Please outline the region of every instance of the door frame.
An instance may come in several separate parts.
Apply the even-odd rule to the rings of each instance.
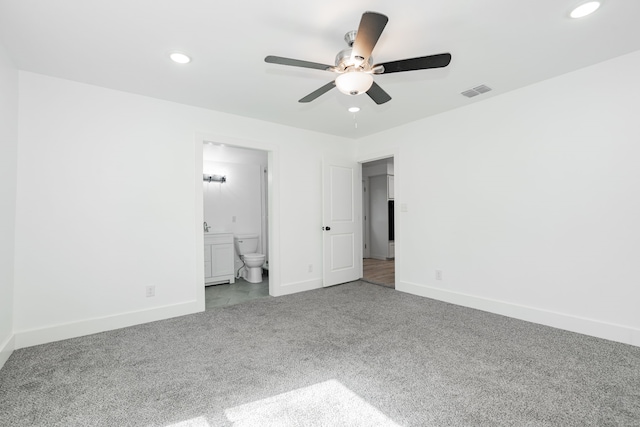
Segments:
[[[223,135],[196,133],[194,138],[195,152],[194,158],[195,162],[195,174],[194,178],[195,186],[195,251],[196,255],[195,288],[196,301],[200,311],[205,311],[204,262],[204,234],[202,228],[204,217],[204,194],[202,181],[203,171],[203,152],[205,142],[212,142],[240,148],[245,148],[266,151],[268,155],[267,167],[268,171],[267,189],[268,231],[269,238],[268,242],[269,258],[269,295],[274,296],[281,295],[280,264],[280,214],[279,210],[280,202],[280,154],[278,146],[269,142],[255,141],[235,138]]]
[[[370,258],[370,216],[369,187],[370,189],[369,177],[363,177],[361,171],[362,181],[362,235],[363,245],[362,252],[363,258]],[[362,163],[360,163],[360,167],[362,170]]]

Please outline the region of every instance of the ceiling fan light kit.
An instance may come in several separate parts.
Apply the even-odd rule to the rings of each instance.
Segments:
[[[357,31],[349,31],[344,38],[349,47],[339,52],[335,59],[335,66],[275,56],[267,56],[264,62],[285,65],[322,70],[339,74],[335,80],[330,82],[299,100],[302,103],[311,102],[335,87],[342,93],[353,96],[365,93],[377,104],[384,104],[392,99],[374,80],[373,75],[379,75],[399,72],[439,68],[448,66],[451,60],[451,55],[447,53],[395,61],[378,64],[373,64],[372,52],[388,21],[385,15],[375,12],[365,12],[362,17]]]
[[[340,75],[335,79],[335,84],[339,91],[348,95],[359,95],[368,91],[371,87],[373,83],[373,76],[370,74],[351,70]]]

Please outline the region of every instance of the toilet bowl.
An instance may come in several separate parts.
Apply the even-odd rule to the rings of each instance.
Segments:
[[[242,256],[242,260],[244,261],[246,274],[244,279],[251,283],[262,283],[262,267],[264,263],[265,259],[265,254],[254,253],[252,254],[246,254]]]
[[[259,235],[234,235],[234,241],[237,253],[244,264],[242,276],[245,280],[251,283],[262,283],[262,267],[265,261],[265,255],[256,252],[258,245]]]

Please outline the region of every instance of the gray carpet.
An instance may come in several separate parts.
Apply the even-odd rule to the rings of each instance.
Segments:
[[[336,425],[363,426],[640,426],[640,348],[593,338],[397,292],[390,289],[361,282],[277,298],[263,299],[192,315],[15,351],[0,372],[0,425],[5,426],[297,426]]]

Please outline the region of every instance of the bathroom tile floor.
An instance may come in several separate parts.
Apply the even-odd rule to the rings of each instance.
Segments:
[[[264,273],[262,283],[255,284],[248,282],[241,278],[236,280],[234,284],[228,284],[214,285],[205,287],[205,298],[206,310],[212,309],[218,307],[228,306],[252,300],[263,298],[270,298],[269,293],[269,277]]]

